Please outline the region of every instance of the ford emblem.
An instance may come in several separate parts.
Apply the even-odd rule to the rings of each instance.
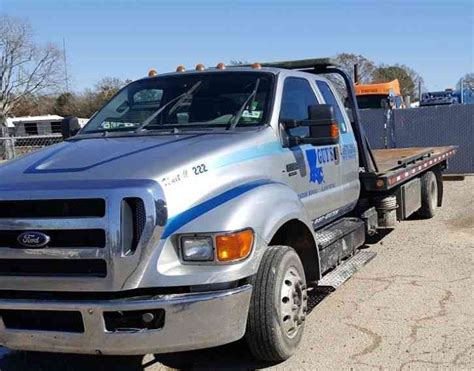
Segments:
[[[41,248],[46,246],[50,242],[51,238],[47,235],[41,232],[32,231],[28,231],[23,233],[18,236],[17,240],[20,245],[27,248]]]

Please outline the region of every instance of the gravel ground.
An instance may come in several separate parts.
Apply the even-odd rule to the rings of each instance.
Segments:
[[[113,358],[15,353],[0,352],[0,370],[142,370],[153,371],[173,368],[198,369],[241,369],[270,368],[286,370],[345,369],[392,369],[396,370],[419,369],[474,369],[474,293],[473,270],[474,234],[474,176],[462,181],[446,182],[445,204],[433,220],[406,220],[397,229],[371,244],[370,248],[378,253],[377,257],[332,295],[314,294],[311,299],[314,307],[307,320],[305,336],[299,352],[288,361],[275,365],[252,363],[241,343],[208,350],[176,354],[130,358]]]

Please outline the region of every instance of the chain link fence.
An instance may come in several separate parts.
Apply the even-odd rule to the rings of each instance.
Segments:
[[[63,138],[61,134],[50,134],[52,135],[31,136],[9,137],[0,137],[0,160],[9,160],[54,144],[62,142]]]

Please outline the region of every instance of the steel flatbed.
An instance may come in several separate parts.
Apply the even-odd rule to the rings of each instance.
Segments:
[[[361,173],[360,178],[367,191],[387,191],[403,183],[430,168],[440,164],[445,164],[448,158],[454,156],[457,147],[453,146],[447,146],[443,147],[419,147],[371,150],[378,168],[378,172],[367,172]]]

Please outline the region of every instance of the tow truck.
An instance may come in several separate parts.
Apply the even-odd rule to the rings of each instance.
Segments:
[[[79,132],[74,120],[64,122],[66,141],[9,162],[0,168],[0,344],[7,348],[33,351],[124,355],[172,352],[213,347],[245,338],[251,353],[261,360],[282,361],[294,354],[303,337],[308,307],[308,287],[336,287],[376,255],[369,249],[362,249],[368,235],[376,234],[380,229],[391,228],[416,213],[423,218],[432,218],[443,197],[442,172],[457,149],[453,147],[371,150],[361,124],[354,88],[348,75],[327,58],[228,67],[221,63],[212,69],[200,65],[188,72],[181,65],[176,72],[151,76],[131,83],[115,95]],[[348,95],[349,113],[331,83],[323,76],[334,74],[344,79]]]

